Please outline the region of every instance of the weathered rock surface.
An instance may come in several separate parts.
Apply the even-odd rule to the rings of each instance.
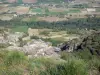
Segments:
[[[80,39],[72,39],[74,40],[70,40],[66,42],[61,44],[58,46],[61,50],[61,51],[72,52],[77,49],[77,46],[80,45],[81,41]]]
[[[33,40],[29,42],[25,45],[23,47],[11,46],[10,46],[6,49],[11,50],[16,50],[24,52],[26,54],[30,57],[38,57],[42,56],[53,57],[58,57],[59,55],[54,51],[58,49],[60,49],[52,46],[50,46],[50,44],[39,39],[37,40]]]

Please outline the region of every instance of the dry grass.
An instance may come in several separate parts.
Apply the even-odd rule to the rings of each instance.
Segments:
[[[0,15],[0,19],[3,20],[9,20],[13,19],[13,15],[11,14],[3,14],[5,15]]]
[[[53,17],[38,17],[38,20],[41,20],[39,21],[43,20],[49,22],[62,21],[66,20],[66,18]]]

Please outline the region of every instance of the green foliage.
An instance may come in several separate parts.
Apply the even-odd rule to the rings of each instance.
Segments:
[[[72,6],[74,8],[88,8],[90,6],[86,4],[77,4]]]
[[[90,36],[89,36],[82,42],[83,50],[81,50],[77,52],[74,52],[76,51],[70,53],[64,52],[58,53],[61,55],[60,60],[58,59],[42,57],[44,58],[35,58],[27,60],[27,58],[22,52],[14,51],[9,51],[11,52],[4,50],[0,50],[0,75],[22,75],[26,74],[31,75],[92,75],[90,74],[89,73],[89,72],[93,73],[93,75],[99,75],[99,73],[95,74],[93,72],[95,69],[95,72],[99,72],[100,64],[100,57],[94,54],[95,55],[91,55],[90,51],[89,51],[88,47],[92,47],[97,50],[98,49],[99,51],[100,35],[100,34],[96,32],[95,32]],[[57,44],[59,43],[54,40],[50,39],[46,39],[45,41],[52,41]],[[85,45],[86,43],[86,47]]]
[[[77,29],[67,29],[67,34],[80,34],[80,31]]]
[[[68,13],[80,13],[80,10],[78,9],[72,9],[74,10],[69,10]]]
[[[25,70],[25,66],[27,66],[26,62],[27,63],[26,57],[22,52],[14,51],[9,52],[9,51],[4,50],[0,50],[0,75],[23,75],[24,74],[23,71]]]
[[[0,62],[3,61],[3,60],[7,54],[9,52],[5,50],[3,50],[1,48],[0,53]]]
[[[0,75],[22,75],[22,71],[21,71],[17,69],[15,71],[9,70],[7,70],[0,72]]]
[[[76,28],[82,29],[86,29],[84,28],[91,29],[97,29],[97,31],[100,27],[100,18],[86,18],[88,19],[84,18],[86,19],[82,18],[84,19],[72,19],[68,21],[63,21],[53,22],[39,21],[33,22],[35,21],[30,22],[26,22],[19,20],[21,19],[16,20],[6,21],[1,21],[0,19],[1,26],[7,27],[5,26],[12,28],[10,27],[14,27],[13,31],[22,31],[20,32],[25,31],[26,33],[27,28],[40,28],[38,29],[42,28],[55,29],[59,30],[74,29],[78,29]],[[20,27],[21,26],[23,27]]]
[[[28,67],[30,75],[34,75],[32,74],[38,75],[42,72],[40,71],[43,71],[48,68],[55,65],[55,63],[53,59],[49,58],[45,58],[41,57],[42,58],[36,58],[29,60],[29,66]],[[41,75],[42,75],[42,74],[41,73]]]
[[[39,74],[42,75],[87,75],[87,71],[86,64],[83,60],[76,59],[72,60],[71,59],[68,61],[65,62],[67,63],[61,63],[56,65],[52,67],[51,66],[46,69],[48,70],[44,71],[43,71]]]
[[[84,60],[87,64],[88,69],[91,70],[97,70],[98,72],[100,65],[100,61],[98,56],[92,55],[91,54],[89,51],[90,50],[85,50],[83,51],[75,52],[73,55],[78,58]]]
[[[98,57],[94,56],[93,57],[92,54],[90,59],[90,54],[87,54],[90,52],[83,52],[83,51],[78,53],[74,52],[76,53],[69,53],[63,52],[59,54],[61,54],[61,58],[64,60],[60,61],[62,60],[56,60],[52,58],[35,58],[27,60],[25,55],[21,52],[15,51],[8,52],[10,51],[0,51],[0,59],[2,58],[2,61],[0,60],[1,64],[0,62],[0,75],[22,75],[27,74],[32,75],[36,74],[34,75],[90,75],[88,74],[89,70],[98,70],[98,67],[100,67],[100,61]]]
[[[62,41],[50,38],[45,39],[41,38],[43,41],[47,42],[51,42],[53,46],[57,46],[58,44],[62,43]]]
[[[37,14],[41,14],[45,11],[41,8],[36,8],[31,10],[33,11],[31,12],[39,13]]]
[[[49,13],[49,9],[47,8],[45,8],[45,13]]]
[[[14,32],[23,32],[27,33],[28,29],[28,26],[18,26],[20,25],[13,27],[12,30]]]
[[[85,50],[73,53],[77,56],[75,57],[77,57],[81,59],[84,59],[86,61],[91,60],[93,56],[91,54],[89,51],[90,50],[86,50],[85,48]]]
[[[65,51],[60,53],[61,57],[61,59],[65,60],[69,60],[72,59],[70,60],[75,59],[74,55],[70,54],[72,53],[66,53]]]
[[[20,64],[24,63],[24,62],[26,59],[25,55],[21,52],[16,51],[12,51],[8,53],[5,58],[5,63],[7,66]]]

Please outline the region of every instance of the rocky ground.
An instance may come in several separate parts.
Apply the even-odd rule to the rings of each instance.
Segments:
[[[54,51],[60,51],[60,48],[57,47],[53,47],[51,43],[49,42],[45,42],[40,39],[35,40],[37,39],[30,39],[30,37],[29,36],[23,37],[25,34],[20,32],[15,32],[17,33],[11,33],[1,34],[0,39],[1,48],[2,47],[6,48],[6,49],[11,51],[14,50],[21,51],[25,53],[29,58],[34,57],[45,56],[50,57],[54,56],[52,57],[59,57],[59,55]],[[6,45],[7,43],[7,47]],[[6,46],[3,46],[4,45]]]
[[[84,39],[85,39],[89,36],[86,37],[85,35],[84,38],[78,38],[67,41],[66,42],[61,44],[56,47],[52,46],[52,43],[50,42],[46,42],[40,39],[31,39],[31,37],[22,32],[18,32],[12,33],[10,31],[10,33],[6,31],[5,31],[1,33],[0,36],[0,47],[10,51],[15,50],[24,52],[29,58],[34,57],[39,57],[43,56],[50,57],[57,57],[58,59],[59,55],[58,52],[63,51],[69,52],[73,52],[75,50],[79,50],[83,48],[84,47],[83,43]],[[89,34],[91,35],[90,32]]]

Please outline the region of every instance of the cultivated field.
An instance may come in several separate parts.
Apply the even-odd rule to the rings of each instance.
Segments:
[[[64,18],[54,17],[49,17],[51,16],[47,17],[39,17],[38,20],[40,20],[41,22],[41,20],[45,21],[50,22],[63,21],[68,19]]]
[[[52,39],[58,41],[62,41],[63,42],[69,40],[76,39],[74,38],[79,38],[79,35],[73,34],[68,34],[67,31],[54,31],[51,29],[33,29],[29,28],[28,31],[29,35],[31,36],[35,35],[34,36],[40,37],[38,38],[48,39]]]
[[[16,7],[16,10],[15,10],[17,14],[27,14],[29,10],[29,7],[27,7],[20,6]]]
[[[36,0],[22,0],[24,4],[25,3],[36,3],[38,1]]]
[[[0,20],[9,20],[13,19],[13,14],[3,14],[5,15],[0,15]]]
[[[3,13],[8,11],[10,9],[8,7],[4,6],[0,6],[0,13]]]

